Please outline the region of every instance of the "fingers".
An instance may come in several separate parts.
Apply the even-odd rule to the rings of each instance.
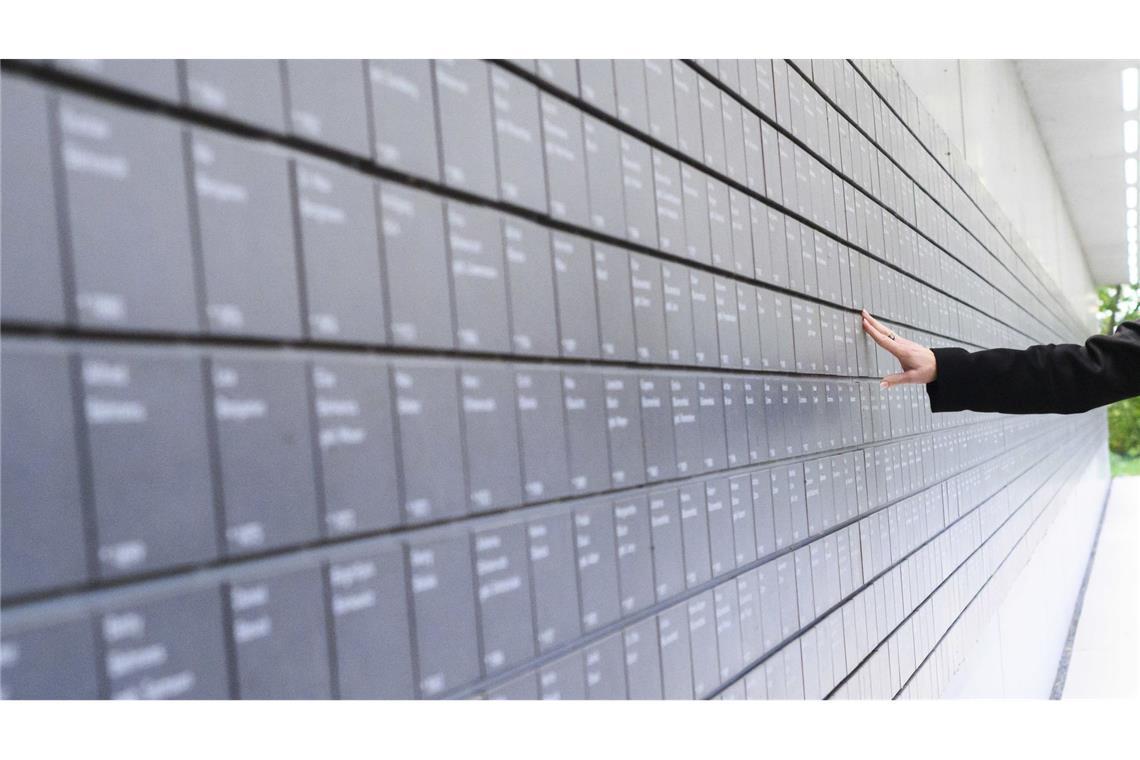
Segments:
[[[872,338],[880,346],[896,357],[901,358],[904,350],[897,340],[892,340],[889,336],[886,330],[876,327],[866,316],[863,323],[864,329]]]
[[[863,310],[865,329],[881,346],[897,357],[901,358],[905,352],[904,344],[906,341],[873,317],[865,310]]]
[[[874,327],[884,334],[890,333],[889,329],[872,316],[865,308],[862,312],[863,317],[871,323],[873,327]]]
[[[878,343],[886,348],[890,340],[886,333],[878,329],[872,324],[868,320],[864,319],[863,324],[864,331]]]
[[[879,323],[865,310],[862,311],[863,326],[865,331],[872,336],[879,335],[884,337],[888,337],[888,330]]]
[[[874,327],[878,327],[882,332],[887,333],[887,327],[882,326],[882,322],[875,318],[871,316],[871,312],[865,309],[863,311],[863,319],[868,320]]]

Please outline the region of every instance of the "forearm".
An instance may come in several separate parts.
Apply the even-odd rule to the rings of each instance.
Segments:
[[[1024,350],[994,349],[969,353],[961,349],[935,349],[936,379],[927,386],[933,412],[968,410],[1016,414],[1039,413],[1076,413],[1140,394],[1140,327],[1128,322],[1114,336],[1095,336],[1083,345],[1039,345]]]
[[[926,386],[932,411],[941,412],[965,410],[1013,414],[1054,413],[1073,413],[1083,411],[1098,405],[1086,396],[1082,406],[1080,394],[1064,394],[1029,368],[1040,365],[1044,351],[993,349],[970,353],[960,348],[935,349],[937,379]],[[1036,346],[1032,349],[1045,349],[1054,347]]]

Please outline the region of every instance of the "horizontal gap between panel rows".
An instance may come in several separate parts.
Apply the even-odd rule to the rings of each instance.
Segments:
[[[980,420],[931,431],[910,434],[885,441],[867,442],[811,454],[802,454],[693,475],[689,474],[597,493],[570,495],[544,501],[517,505],[475,514],[467,514],[411,525],[399,526],[345,536],[335,536],[238,556],[223,556],[211,561],[187,566],[175,566],[130,576],[99,580],[92,583],[64,587],[3,599],[3,608],[10,611],[70,597],[74,595],[113,591],[149,582],[168,580],[196,573],[231,570],[278,558],[315,553],[368,542],[387,537],[396,540],[434,529],[463,526],[478,521],[491,521],[508,516],[536,512],[563,504],[598,502],[623,497],[642,489],[647,494],[713,478],[729,478],[752,472],[859,452],[899,442],[910,441],[941,432],[950,432],[993,424],[999,420]],[[961,469],[940,480],[879,507],[884,508],[983,464],[982,462]],[[772,559],[801,546],[801,542],[781,552],[771,554],[765,559]]]
[[[662,370],[678,372],[719,373],[747,376],[793,376],[797,378],[825,380],[880,381],[880,375],[865,375],[806,373],[789,370],[636,361],[598,358],[547,356],[365,343],[202,334],[147,332],[123,332],[70,327],[36,326],[19,323],[3,323],[2,334],[7,336],[38,337],[63,340],[227,349],[233,348],[285,349],[301,352],[322,352],[400,358],[443,358],[461,361],[506,361],[518,364],[581,367],[620,370]]]

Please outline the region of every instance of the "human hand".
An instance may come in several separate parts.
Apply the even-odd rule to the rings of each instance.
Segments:
[[[876,320],[864,309],[862,313],[862,325],[864,330],[878,344],[898,359],[903,371],[883,378],[879,387],[886,388],[901,384],[926,384],[936,379],[937,374],[936,359],[934,353],[926,347],[897,335]]]

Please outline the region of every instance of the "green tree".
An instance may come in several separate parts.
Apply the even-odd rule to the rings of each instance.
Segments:
[[[1133,458],[1140,457],[1140,398],[1134,398],[1113,404],[1108,408],[1109,450],[1124,457]],[[1140,287],[1127,284],[1101,287],[1098,292],[1100,304],[1098,314],[1103,334],[1112,334],[1123,321],[1140,321]]]
[[[1110,450],[1123,456],[1132,458],[1140,457],[1140,398],[1134,398],[1112,404],[1108,409],[1109,435],[1109,446]]]
[[[1098,318],[1100,319],[1103,334],[1112,334],[1121,322],[1140,320],[1140,287],[1128,284],[1101,287],[1098,292],[1099,300]]]

